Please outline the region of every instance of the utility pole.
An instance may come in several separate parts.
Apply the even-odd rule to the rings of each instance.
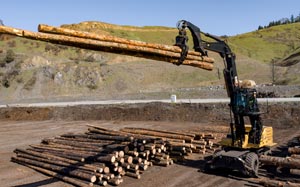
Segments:
[[[272,85],[276,84],[275,83],[275,60],[273,59],[272,58],[271,65],[272,79]]]

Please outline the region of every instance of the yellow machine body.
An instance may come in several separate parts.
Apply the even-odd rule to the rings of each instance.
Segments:
[[[246,132],[242,146],[243,149],[258,149],[264,147],[271,147],[277,144],[273,142],[273,128],[269,126],[264,126],[263,129],[261,137],[260,142],[259,144],[255,144],[251,143],[248,142],[249,138],[249,133],[251,129],[251,125],[247,124],[246,123],[245,128]],[[232,138],[230,138],[231,134],[232,133],[229,133],[228,136],[220,141],[219,144],[225,147],[235,147],[240,148],[240,142],[241,141],[237,140],[232,144]],[[229,130],[230,132],[230,129]]]

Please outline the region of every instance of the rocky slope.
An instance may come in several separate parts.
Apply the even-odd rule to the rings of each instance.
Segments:
[[[1,103],[6,103],[30,101],[83,100],[106,99],[121,99],[168,98],[172,94],[176,94],[182,98],[226,97],[222,75],[223,64],[222,60],[217,54],[211,53],[208,54],[216,59],[215,69],[211,72],[191,67],[177,66],[150,60],[102,52],[93,51],[25,39],[2,34],[0,38],[0,93]],[[240,79],[253,79],[259,84],[268,84],[272,82],[272,68],[266,61],[272,58],[279,58],[283,59],[276,68],[276,83],[298,85],[300,81],[297,75],[299,71],[299,49],[299,40],[289,40],[290,33],[299,33],[299,24],[290,24],[285,28],[281,27],[263,30],[227,38],[230,45],[237,53],[237,65]],[[156,43],[173,44],[178,31],[174,28],[158,27],[141,27],[121,26],[95,22],[84,22],[79,24],[63,25],[65,27],[133,39]],[[278,92],[277,95],[290,96],[299,94],[298,86],[282,90],[297,90],[289,93]],[[283,50],[278,50],[279,40],[285,40]],[[265,46],[265,53],[268,58],[262,58],[262,46]],[[253,40],[261,42],[252,46]],[[256,47],[262,45],[259,52]],[[212,94],[212,90],[216,91]]]

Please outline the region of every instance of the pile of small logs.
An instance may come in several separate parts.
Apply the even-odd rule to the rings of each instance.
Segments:
[[[115,37],[107,35],[78,31],[64,28],[56,27],[40,24],[38,28],[40,32],[33,32],[25,30],[4,26],[0,26],[0,33],[8,34],[35,40],[39,40],[58,44],[72,46],[81,48],[94,50],[101,51],[105,51],[115,53],[122,54],[156,60],[173,63],[177,63],[181,56],[181,48],[177,46],[173,46],[160,44],[156,44],[133,40],[129,40],[122,38]],[[186,58],[182,63],[183,65],[187,65],[200,68],[207,70],[213,70],[213,65],[214,59],[210,58],[206,56],[202,56],[199,52],[192,51],[188,51]]]
[[[194,153],[200,153],[204,154],[206,149],[212,149],[212,144],[209,140],[213,138],[213,134],[200,135],[168,131],[138,128],[124,128],[118,131],[100,127],[93,126],[89,126],[88,132],[81,134],[66,134],[53,138],[43,139],[41,143],[36,145],[30,145],[30,148],[24,149],[15,149],[16,156],[12,157],[12,161],[26,166],[44,174],[48,175],[77,186],[83,186],[96,184],[104,186],[108,184],[115,185],[122,183],[124,175],[138,179],[140,179],[142,173],[153,165],[168,167],[175,161],[183,161],[185,156]]]
[[[208,134],[199,134],[183,132],[179,132],[159,130],[140,128],[134,128],[129,127],[119,130],[122,132],[129,133],[134,136],[145,136],[149,138],[158,138],[165,141],[167,147],[167,151],[172,159],[176,161],[180,161],[184,160],[184,156],[187,156],[192,153],[199,153],[204,154],[207,152],[214,152],[215,150],[213,142],[210,140],[215,139],[214,135],[210,133]]]
[[[288,143],[288,156],[284,157],[272,156],[261,155],[260,158],[260,162],[265,165],[268,165],[277,167],[279,169],[288,169],[290,174],[297,176],[300,176],[300,136],[298,136],[294,138]],[[295,186],[300,186],[299,182],[292,185]],[[278,185],[276,186],[280,186],[282,185]],[[265,181],[264,180],[265,183],[264,184],[267,182]],[[277,185],[272,185],[275,186]]]

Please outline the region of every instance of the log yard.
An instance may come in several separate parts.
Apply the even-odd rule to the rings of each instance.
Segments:
[[[89,21],[57,27],[38,23],[36,32],[4,25],[0,19],[0,74],[1,78],[0,109],[0,176],[1,186],[30,187],[45,186],[49,187],[64,186],[97,186],[146,187],[219,186],[223,187],[246,186],[300,187],[300,82],[299,76],[300,16],[287,23],[259,29],[253,32],[234,36],[217,36],[212,33],[203,32],[198,25],[187,20],[177,20],[176,28],[162,27],[141,27],[125,26]],[[268,44],[268,50],[274,50],[277,55],[260,55],[260,51],[249,47],[245,38],[249,42],[256,40],[261,49]],[[288,47],[289,51],[281,52],[277,47],[277,42]],[[283,37],[292,44],[283,43]]]

